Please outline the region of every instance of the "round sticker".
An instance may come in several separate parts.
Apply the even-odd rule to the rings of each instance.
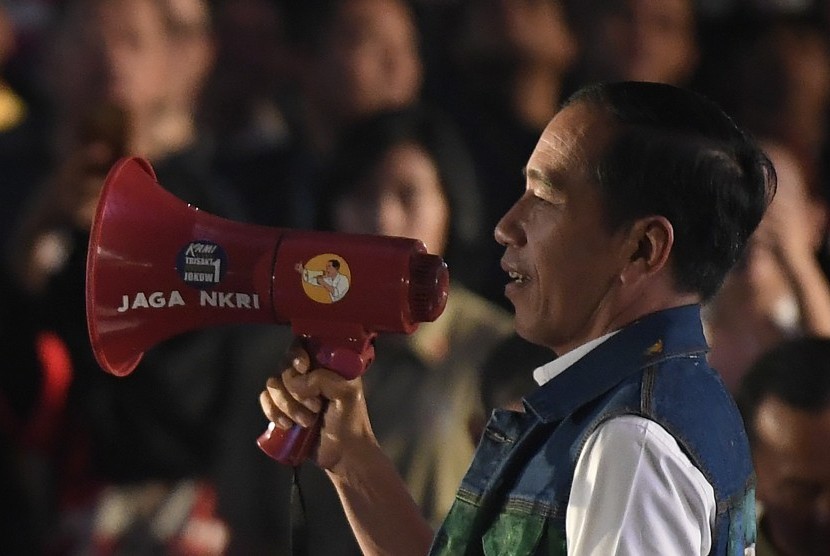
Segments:
[[[318,255],[310,259],[305,263],[298,262],[295,266],[295,270],[299,273],[304,291],[309,298],[320,303],[335,303],[343,299],[349,289],[351,281],[351,273],[348,265],[342,257],[329,253]]]
[[[205,240],[198,240],[190,243],[181,250],[177,257],[176,269],[183,281],[189,285],[199,289],[209,289],[219,284],[225,275],[228,262],[226,252],[216,243]]]

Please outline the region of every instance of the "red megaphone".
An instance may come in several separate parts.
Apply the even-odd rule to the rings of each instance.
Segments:
[[[415,239],[283,229],[240,223],[209,214],[176,198],[157,183],[154,171],[146,160],[127,157],[117,162],[107,175],[92,228],[88,250],[86,281],[87,324],[95,357],[103,369],[118,376],[129,375],[139,362],[144,352],[159,342],[186,331],[215,325],[237,323],[270,323],[288,325],[304,342],[316,365],[332,369],[348,379],[361,375],[374,358],[373,340],[379,332],[412,333],[420,322],[435,320],[443,311],[448,293],[448,270],[442,258],[427,253],[423,243]],[[319,431],[319,423],[307,430],[297,426],[287,432],[272,426],[257,440],[262,449],[282,463],[296,465],[306,459]]]

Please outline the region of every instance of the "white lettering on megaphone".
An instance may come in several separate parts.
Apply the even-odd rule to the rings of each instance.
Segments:
[[[184,272],[184,280],[189,282],[212,283],[218,283],[219,279],[218,273],[187,272]]]
[[[211,254],[215,252],[218,246],[214,244],[194,243],[190,243],[185,253],[185,256],[190,257],[194,257],[200,254]]]
[[[159,291],[148,293],[138,292],[132,296],[126,294],[122,296],[121,304],[116,310],[120,313],[140,308],[153,309],[187,305],[179,291],[174,290],[168,293]],[[260,309],[260,299],[258,294],[251,294],[232,292],[212,292],[200,291],[200,306],[207,307],[246,309]]]
[[[158,291],[147,294],[143,292],[137,292],[131,300],[129,295],[122,295],[122,305],[116,309],[120,313],[131,309],[144,308],[157,308],[179,306],[184,306],[185,303],[181,295],[177,290],[173,290],[168,294]]]
[[[209,306],[223,308],[233,308],[256,309],[260,308],[259,294],[231,293],[227,293],[212,291],[210,292],[202,290],[200,293],[200,306]]]

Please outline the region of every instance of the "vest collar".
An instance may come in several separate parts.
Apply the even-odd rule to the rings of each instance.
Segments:
[[[586,403],[602,395],[627,378],[645,367],[670,358],[693,354],[705,354],[708,350],[700,317],[700,305],[694,304],[663,310],[647,315],[628,325],[525,398],[524,403],[527,409],[545,423],[561,420]]]

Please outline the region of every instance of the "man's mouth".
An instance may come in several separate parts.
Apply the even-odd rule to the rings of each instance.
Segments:
[[[512,270],[508,272],[510,280],[514,283],[520,284],[524,283],[529,280],[529,277],[520,273]]]

